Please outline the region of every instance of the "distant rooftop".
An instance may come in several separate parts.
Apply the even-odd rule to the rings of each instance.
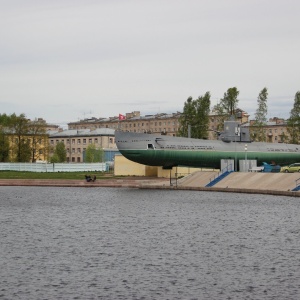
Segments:
[[[87,129],[73,130],[68,130],[58,131],[53,133],[49,133],[50,138],[61,137],[81,136],[114,136],[114,134],[115,130],[110,128],[98,128],[94,130]]]

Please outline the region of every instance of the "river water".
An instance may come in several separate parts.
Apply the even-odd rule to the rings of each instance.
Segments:
[[[172,190],[145,190],[118,188],[66,188],[32,187],[0,187],[0,299],[189,299],[300,299],[300,203],[298,198],[272,196]]]

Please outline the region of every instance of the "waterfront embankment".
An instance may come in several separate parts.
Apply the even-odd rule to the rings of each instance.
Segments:
[[[224,192],[255,194],[264,194],[282,196],[300,197],[300,191],[293,191],[297,184],[300,174],[272,173],[245,173],[235,172],[230,174],[212,187],[205,187],[206,184],[216,176],[215,172],[197,172],[184,178],[177,180],[165,178],[147,177],[125,177],[121,179],[111,178],[104,179],[93,182],[87,182],[83,180],[51,179],[0,179],[0,186],[33,186],[68,187],[115,187],[149,189],[165,189],[180,190]]]

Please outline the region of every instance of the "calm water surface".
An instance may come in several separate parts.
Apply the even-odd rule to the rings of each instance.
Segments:
[[[128,189],[90,188],[0,187],[0,299],[187,299],[300,299],[300,200],[297,198],[190,191],[163,191]]]

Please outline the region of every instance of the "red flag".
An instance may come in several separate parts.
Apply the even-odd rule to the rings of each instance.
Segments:
[[[119,115],[119,120],[125,120],[126,118],[124,115],[120,114]]]

